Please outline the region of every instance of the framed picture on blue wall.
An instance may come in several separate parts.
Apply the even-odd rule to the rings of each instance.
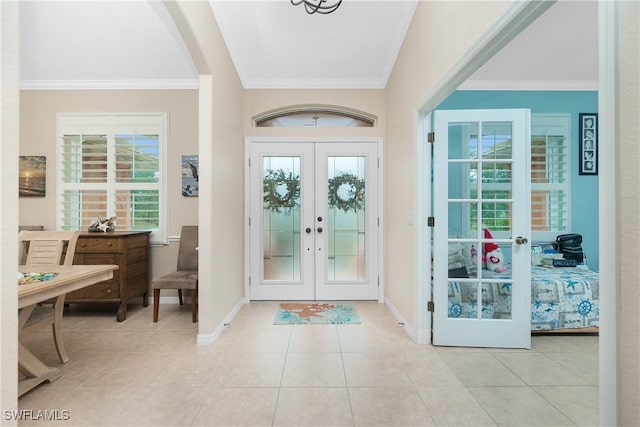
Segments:
[[[579,175],[598,175],[598,113],[579,113]]]

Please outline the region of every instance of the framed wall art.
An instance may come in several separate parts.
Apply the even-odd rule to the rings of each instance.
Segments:
[[[598,117],[597,113],[579,113],[579,175],[598,175]]]
[[[186,197],[197,197],[199,188],[198,183],[198,169],[199,165],[198,160],[198,155],[182,155],[181,167],[182,171],[181,194]]]
[[[19,156],[19,197],[45,197],[46,193],[46,156]]]

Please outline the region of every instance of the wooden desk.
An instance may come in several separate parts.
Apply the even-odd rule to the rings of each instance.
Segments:
[[[63,297],[68,293],[102,281],[112,279],[113,271],[117,269],[117,265],[24,265],[19,267],[19,271],[23,273],[37,272],[44,273],[59,273],[53,280],[18,285],[19,333],[23,329],[36,304],[54,298]],[[18,369],[26,378],[19,381],[18,393],[19,397],[44,381],[53,381],[61,376],[60,369],[47,366],[18,341]]]

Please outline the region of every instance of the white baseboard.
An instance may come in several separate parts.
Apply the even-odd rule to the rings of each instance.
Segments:
[[[198,345],[208,345],[212,344],[217,340],[224,330],[226,326],[230,324],[233,319],[238,313],[244,304],[245,304],[243,296],[227,315],[224,319],[215,329],[212,333],[208,334],[204,334],[198,333],[196,341]]]
[[[387,297],[384,302],[396,319],[403,327],[405,331],[414,342],[420,344],[421,342],[416,335],[415,329],[408,323],[393,304],[389,298]]]

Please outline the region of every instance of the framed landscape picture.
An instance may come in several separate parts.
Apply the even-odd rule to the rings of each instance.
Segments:
[[[46,156],[19,156],[19,197],[45,197],[46,193]]]

